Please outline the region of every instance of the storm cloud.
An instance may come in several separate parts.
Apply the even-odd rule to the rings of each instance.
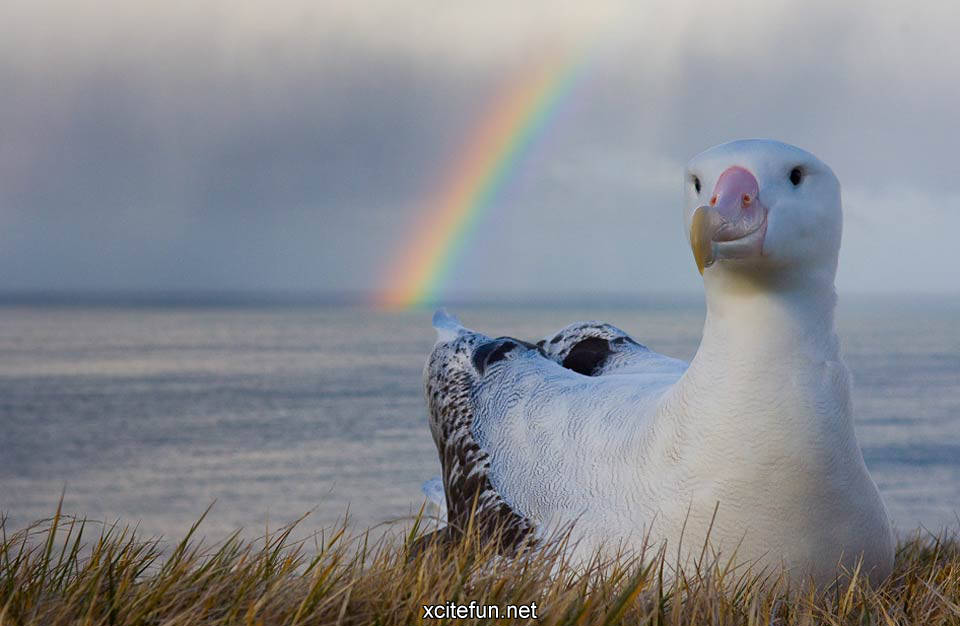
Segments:
[[[587,66],[550,127],[521,162],[506,192],[479,222],[451,279],[451,295],[629,293],[698,290],[698,277],[681,231],[680,188],[683,162],[711,145],[739,137],[773,137],[807,148],[831,164],[843,183],[846,217],[839,286],[845,290],[957,292],[956,270],[949,255],[960,227],[957,153],[960,103],[960,13],[955,4],[733,2],[710,8],[697,3],[528,3],[334,2],[89,2],[13,0],[0,7],[0,290],[280,290],[324,293],[373,290],[481,113],[505,82],[546,48],[589,47]]]

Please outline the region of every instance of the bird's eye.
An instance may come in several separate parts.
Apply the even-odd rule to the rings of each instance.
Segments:
[[[701,190],[701,184],[700,180],[697,176],[693,176],[693,184],[696,191],[699,194]]]
[[[803,178],[803,172],[800,167],[795,167],[790,171],[789,178],[791,182],[794,186],[798,186],[802,182]]]

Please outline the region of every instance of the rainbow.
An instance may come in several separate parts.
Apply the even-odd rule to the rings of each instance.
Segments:
[[[524,157],[555,115],[559,104],[571,89],[584,64],[582,54],[564,58],[554,56],[518,76],[501,92],[470,135],[453,167],[444,179],[435,196],[385,273],[382,289],[376,295],[376,304],[386,309],[402,309],[433,304],[438,300],[441,291],[464,249],[481,216],[493,206],[501,192],[509,183]]]

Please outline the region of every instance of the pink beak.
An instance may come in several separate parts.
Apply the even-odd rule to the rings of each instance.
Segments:
[[[709,205],[703,205],[695,209],[691,220],[690,242],[698,268],[701,274],[719,258],[741,258],[761,253],[766,224],[767,209],[758,201],[759,186],[755,176],[744,167],[732,166],[723,172],[716,183]],[[749,236],[762,230],[756,238]]]

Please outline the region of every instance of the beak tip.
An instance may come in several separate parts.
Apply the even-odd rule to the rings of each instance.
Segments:
[[[703,207],[698,207],[695,211],[692,217],[690,233],[690,243],[699,273],[703,275],[705,269],[714,263],[711,220],[707,210]]]

